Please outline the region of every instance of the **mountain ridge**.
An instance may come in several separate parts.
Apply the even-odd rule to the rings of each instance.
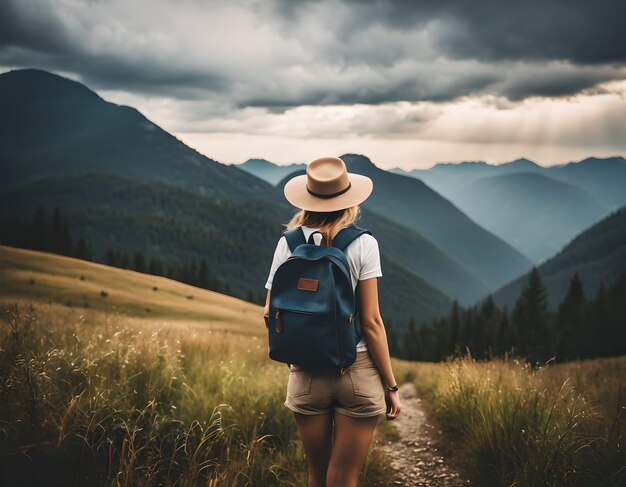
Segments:
[[[573,274],[577,272],[585,287],[584,291],[587,296],[595,296],[602,282],[606,286],[611,284],[626,267],[626,206],[612,212],[594,225],[575,236],[560,251],[538,267],[537,269],[547,290],[549,308],[554,310],[563,299],[566,293]],[[502,287],[493,294],[494,302],[500,306],[506,305],[511,309],[525,284],[527,276],[523,275]]]

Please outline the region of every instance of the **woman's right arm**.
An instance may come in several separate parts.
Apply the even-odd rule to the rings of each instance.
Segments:
[[[397,384],[392,368],[386,332],[381,314],[379,308],[378,299],[377,278],[372,278],[359,281],[359,303],[360,321],[364,337],[370,354],[377,367],[389,387]],[[391,394],[395,396],[393,401],[391,401],[391,409],[388,413],[388,417],[395,418],[400,411],[400,405],[396,392]]]

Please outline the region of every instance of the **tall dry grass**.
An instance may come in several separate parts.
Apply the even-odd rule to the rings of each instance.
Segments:
[[[623,425],[626,406],[626,358],[604,359],[555,365],[551,364],[536,368],[516,359],[505,359],[488,362],[477,361],[467,356],[448,360],[445,364],[414,364],[403,362],[399,368],[432,400],[436,416],[448,435],[460,441],[464,454],[481,477],[484,485],[505,486],[626,486],[626,437]]]
[[[211,486],[299,486],[306,485],[306,461],[291,412],[284,405],[288,367],[269,360],[259,337],[176,326],[155,329],[128,321],[121,315],[104,315],[86,310],[50,308],[43,310],[15,304],[1,307],[0,366],[0,460],[4,479],[17,484],[65,483],[75,485],[148,486],[154,485]],[[384,459],[378,450],[371,449],[359,485],[377,485],[387,473]]]

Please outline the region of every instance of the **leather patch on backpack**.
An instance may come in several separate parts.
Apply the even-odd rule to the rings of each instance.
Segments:
[[[317,279],[299,278],[297,286],[298,290],[309,291],[317,291],[319,282]]]

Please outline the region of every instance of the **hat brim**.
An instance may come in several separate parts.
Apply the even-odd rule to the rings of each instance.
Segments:
[[[358,205],[367,199],[373,191],[373,181],[368,177],[363,175],[352,173],[347,173],[351,183],[350,189],[343,194],[330,198],[322,198],[314,196],[308,192],[306,187],[307,175],[305,174],[294,177],[287,182],[284,187],[284,194],[286,199],[294,206],[298,208],[310,211],[329,212],[343,209]]]

